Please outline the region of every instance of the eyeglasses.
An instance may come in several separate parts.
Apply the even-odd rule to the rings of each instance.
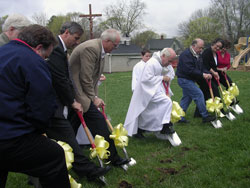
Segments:
[[[119,47],[119,43],[117,44],[116,45],[113,41],[114,48],[117,49]]]
[[[111,41],[114,47],[114,49],[117,49],[119,46],[119,42],[118,44],[114,44],[116,43],[110,40],[110,43]]]

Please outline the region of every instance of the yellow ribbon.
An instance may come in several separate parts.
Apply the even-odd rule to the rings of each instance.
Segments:
[[[71,147],[66,143],[61,141],[56,142],[64,149],[65,157],[67,168],[69,171],[72,167],[72,163],[74,162],[74,155],[72,151],[73,151]]]
[[[220,102],[221,99],[219,97],[215,97],[214,100],[214,102],[212,98],[211,98],[206,101],[206,107],[209,112],[214,112],[220,117],[224,117],[224,116],[221,112],[220,110],[223,108],[223,104],[221,103]]]
[[[112,135],[111,133],[110,138],[114,140],[115,145],[122,148],[126,146],[128,146],[128,138],[127,134],[128,134],[127,130],[123,127],[123,123],[122,125],[121,123],[117,125],[112,132]]]
[[[73,151],[71,147],[70,148],[69,144],[66,143],[61,141],[56,142],[64,149],[65,157],[67,168],[69,171],[72,167],[72,163],[74,162],[74,155],[72,151]],[[81,188],[82,186],[82,185],[77,183],[74,179],[75,178],[70,177],[72,176],[68,174],[71,187],[72,188]]]
[[[179,102],[173,101],[171,116],[171,122],[174,123],[178,122],[181,118],[182,117],[186,116],[185,115],[185,113],[178,103]]]
[[[90,154],[90,158],[93,158],[97,156],[98,155],[101,160],[106,159],[110,156],[110,152],[107,150],[109,147],[109,143],[105,140],[103,139],[105,138],[99,135],[96,135],[95,138],[94,142],[96,147],[97,148],[90,148],[91,152]]]
[[[70,184],[71,188],[82,188],[82,184],[78,183],[74,180],[75,179],[70,176],[72,175],[68,175],[69,177]]]
[[[228,108],[230,104],[231,104],[233,99],[234,99],[234,95],[232,95],[229,91],[225,91],[225,89],[222,93],[223,97],[223,100],[227,108]]]
[[[234,83],[232,83],[232,86],[228,88],[228,91],[235,97],[239,95],[239,90],[236,84]]]

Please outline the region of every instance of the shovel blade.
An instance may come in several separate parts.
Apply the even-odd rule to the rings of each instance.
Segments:
[[[222,124],[220,120],[213,120],[215,121],[211,121],[211,122],[215,129],[216,128],[221,128],[222,126]]]
[[[105,177],[104,176],[100,176],[99,179],[104,185],[108,185]]]
[[[236,103],[235,108],[239,113],[239,114],[243,113],[243,109],[237,104]]]
[[[178,146],[182,143],[177,133],[176,132],[170,135],[167,135],[167,137],[172,146],[176,147],[177,146]]]
[[[130,158],[130,162],[126,165],[130,166],[134,166],[136,164],[136,160],[132,158]]]
[[[129,170],[128,169],[128,165],[126,164],[122,165],[121,164],[121,168],[125,171]]]
[[[237,118],[230,112],[226,114],[226,117],[231,121],[235,120]]]

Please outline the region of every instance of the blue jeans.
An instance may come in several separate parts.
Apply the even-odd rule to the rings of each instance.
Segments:
[[[189,105],[192,101],[193,99],[202,117],[207,117],[208,115],[208,114],[205,103],[204,96],[202,92],[198,86],[196,85],[194,81],[183,78],[178,78],[178,83],[180,87],[181,87],[183,92],[183,96],[180,102],[180,105],[185,112],[186,112]]]

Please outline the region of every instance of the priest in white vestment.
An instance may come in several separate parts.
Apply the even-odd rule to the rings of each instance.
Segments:
[[[132,75],[132,92],[133,92],[139,79],[140,79],[142,72],[147,61],[151,58],[151,54],[150,50],[145,49],[141,52],[142,60],[136,64],[133,68]]]
[[[128,135],[131,136],[137,133],[138,126],[141,130],[152,131],[160,131],[165,130],[164,132],[168,134],[173,134],[174,132],[170,119],[172,108],[172,101],[166,94],[162,81],[169,82],[171,78],[167,76],[163,76],[163,67],[167,66],[176,58],[176,54],[174,50],[170,48],[165,48],[161,51],[155,52],[152,57],[145,65],[144,69],[140,78],[133,93],[127,114],[124,125],[128,132]]]

